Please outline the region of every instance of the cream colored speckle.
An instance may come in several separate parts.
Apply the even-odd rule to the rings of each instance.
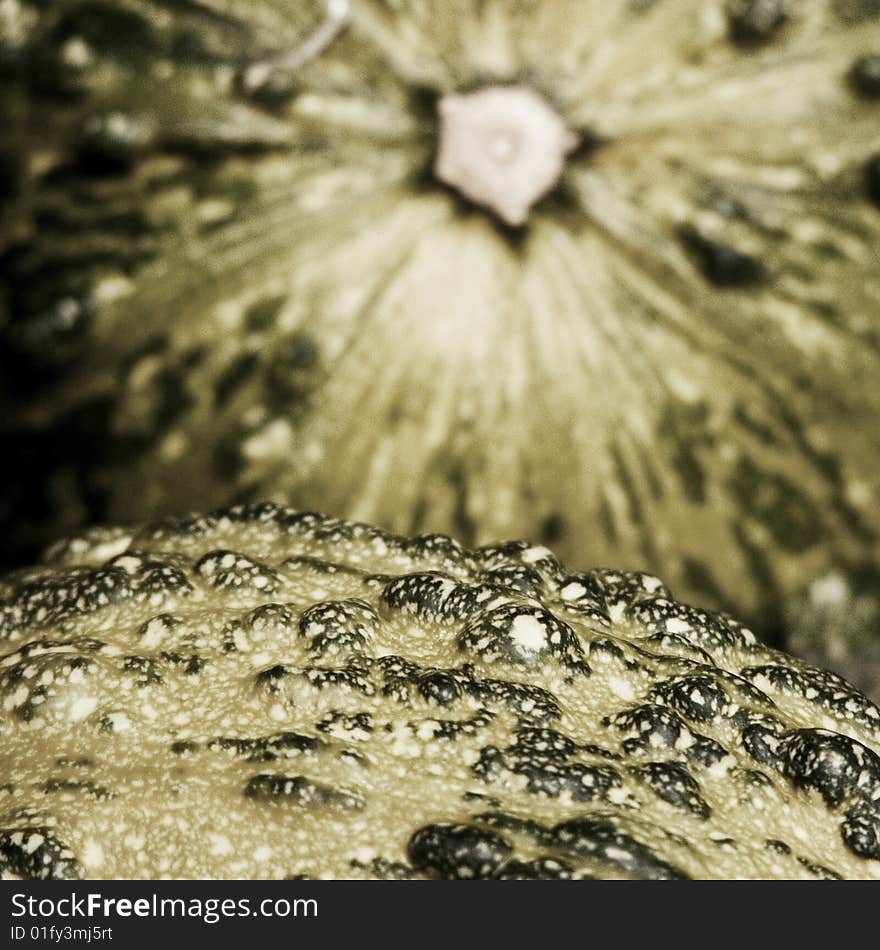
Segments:
[[[30,835],[24,843],[24,849],[27,854],[32,854],[42,845],[46,838],[41,834],[35,833]]]
[[[85,866],[94,871],[100,869],[104,863],[105,859],[105,854],[102,846],[96,839],[89,839],[84,843],[83,850],[83,862]]]
[[[527,614],[521,614],[515,617],[511,626],[511,638],[516,645],[527,652],[537,652],[547,647],[547,631],[545,626],[537,617]]]
[[[98,701],[96,697],[88,696],[78,698],[72,705],[69,714],[71,721],[77,722],[83,720],[88,716],[96,709]]]
[[[586,588],[581,584],[577,582],[573,582],[564,586],[561,591],[560,595],[564,601],[568,601],[575,600],[583,596],[586,592]]]
[[[608,686],[615,695],[627,701],[632,701],[635,697],[635,691],[631,683],[621,677],[612,675],[608,679]]]
[[[687,621],[680,618],[669,618],[665,623],[666,630],[670,633],[677,634],[686,633],[692,629],[691,624]]]
[[[210,834],[208,838],[211,854],[215,856],[226,856],[232,854],[234,849],[231,841],[227,836],[218,834]]]

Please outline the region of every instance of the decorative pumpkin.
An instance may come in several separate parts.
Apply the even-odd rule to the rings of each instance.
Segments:
[[[3,279],[2,529],[9,558],[88,521],[127,522],[264,497],[367,520],[397,532],[449,531],[471,545],[518,534],[549,542],[574,565],[606,563],[660,571],[689,598],[772,625],[783,597],[830,567],[877,559],[880,527],[880,92],[880,0],[355,0],[325,4],[316,0],[6,0],[0,13],[5,201],[0,228]]]
[[[12,877],[393,877],[880,878],[880,709],[839,677],[768,648],[732,618],[679,603],[654,576],[606,570],[570,574],[545,547],[514,542],[467,550],[445,535],[404,538],[362,525],[264,504],[144,528],[94,531],[57,547],[46,564],[0,580],[0,774],[0,869]]]

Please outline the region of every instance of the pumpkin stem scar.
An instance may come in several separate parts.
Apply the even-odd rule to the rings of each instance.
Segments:
[[[346,26],[350,12],[350,0],[326,0],[324,19],[316,29],[296,48],[252,64],[245,72],[243,79],[245,87],[248,91],[254,91],[264,84],[273,71],[280,69],[294,71],[298,69],[320,56]]]
[[[567,156],[577,148],[579,140],[553,108],[533,90],[523,86],[489,86],[468,94],[444,96],[439,103],[439,140],[434,172],[437,178],[474,203],[491,211],[505,224],[515,227],[525,224],[532,206],[559,184]]]

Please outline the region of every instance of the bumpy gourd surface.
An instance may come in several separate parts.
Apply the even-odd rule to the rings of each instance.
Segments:
[[[248,85],[252,65],[299,46],[324,16],[322,0],[11,0],[0,16],[6,202],[0,222],[1,265],[7,286],[4,378],[17,411],[3,411],[3,492],[7,548],[94,520],[133,520],[265,497],[362,519],[405,534],[441,529],[473,544],[522,535],[551,543],[573,564],[613,563],[657,571],[689,598],[764,619],[766,608],[834,563],[877,556],[880,527],[880,257],[880,0],[352,0],[350,25],[314,63]],[[513,232],[439,185],[431,171],[437,144],[437,102],[445,94],[523,83],[551,104],[582,144],[567,160],[560,186]]]
[[[403,539],[366,526],[262,504],[142,530],[95,532],[55,549],[50,563],[1,582],[0,863],[6,876],[208,877],[872,877],[880,879],[880,710],[840,678],[768,649],[732,619],[683,605],[653,576],[602,570],[570,575],[546,548],[516,542],[467,551],[444,535]]]

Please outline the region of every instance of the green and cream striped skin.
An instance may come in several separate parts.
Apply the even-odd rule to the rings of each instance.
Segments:
[[[320,55],[294,72],[269,71],[257,85],[245,81],[251,67],[298,47],[322,22],[324,3],[287,0],[123,0],[34,4],[3,3],[4,105],[14,131],[4,161],[13,168],[0,231],[6,280],[4,448],[4,530],[10,551],[92,520],[131,520],[266,497],[410,532],[445,530],[477,545],[505,535],[541,538],[573,564],[611,563],[659,572],[688,599],[735,609],[766,627],[780,599],[830,567],[877,558],[880,526],[880,105],[875,74],[880,47],[879,0],[749,0],[352,1],[348,24]],[[438,99],[447,94],[518,83],[536,90],[580,139],[557,187],[518,229],[506,228],[434,179]]]
[[[880,709],[840,677],[768,648],[737,620],[680,603],[655,576],[609,570],[570,573],[544,546],[516,541],[469,550],[444,535],[401,537],[364,525],[261,503],[138,528],[92,531],[56,547],[44,564],[0,579],[0,876],[16,878],[719,878],[880,879]]]

